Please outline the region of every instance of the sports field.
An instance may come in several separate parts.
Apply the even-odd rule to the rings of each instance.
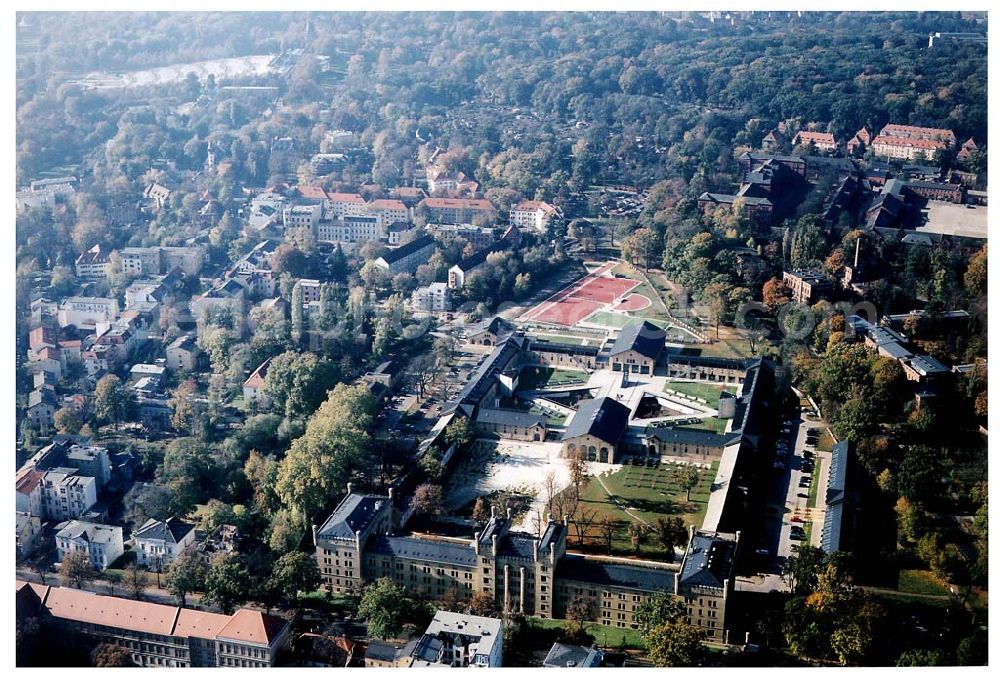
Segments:
[[[638,285],[638,281],[605,276],[617,263],[609,262],[557,292],[544,301],[521,315],[519,319],[523,321],[533,321],[570,326],[574,325],[595,312],[615,303]],[[641,302],[629,300],[630,304]]]

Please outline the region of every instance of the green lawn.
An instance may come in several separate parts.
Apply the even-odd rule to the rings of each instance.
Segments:
[[[709,430],[718,434],[724,434],[728,421],[717,417],[702,418],[698,423],[684,425],[685,428]]]
[[[585,372],[555,369],[548,367],[526,367],[519,372],[518,389],[525,390],[538,389],[547,386],[554,386],[586,383],[588,376]]]
[[[589,633],[594,636],[598,646],[605,648],[621,648],[639,650],[644,650],[646,646],[643,640],[641,632],[637,630],[607,626],[597,623],[587,623],[586,627]],[[564,620],[542,618],[529,618],[529,624],[546,629],[553,628],[561,628],[566,624]]]
[[[827,430],[824,430],[820,435],[819,439],[816,445],[817,451],[830,453],[832,452],[833,440],[831,436]]]
[[[932,572],[924,570],[911,570],[900,570],[898,580],[898,590],[901,592],[917,594],[948,595],[949,591],[948,585],[935,576]]]
[[[815,460],[814,470],[812,475],[813,479],[810,486],[809,495],[807,502],[807,507],[812,508],[816,507],[818,496],[818,492],[819,478],[823,475],[821,474],[823,462],[818,457]]]
[[[671,381],[666,383],[665,389],[670,389],[691,396],[706,400],[708,404],[714,406],[717,402],[721,393],[724,389],[734,393],[736,392],[736,386],[723,386],[697,382]]]
[[[634,522],[633,516],[651,525],[660,517],[674,515],[682,517],[686,524],[701,525],[707,508],[711,485],[717,471],[717,463],[713,463],[711,469],[699,469],[699,483],[691,492],[691,502],[686,501],[686,491],[681,489],[676,478],[677,465],[660,464],[654,467],[623,465],[620,469],[600,478],[615,499],[608,495],[597,478],[591,478],[581,493],[581,505],[596,512],[596,520],[606,516],[621,522],[612,540],[612,553],[629,555],[634,552],[627,530],[628,524]],[[662,558],[663,553],[653,534],[649,534],[639,549],[645,555]],[[599,547],[602,542],[597,527],[588,530],[587,543]]]
[[[804,540],[800,543],[803,545],[811,545],[812,540],[811,535],[812,537],[813,524],[811,521],[807,521],[803,524]]]

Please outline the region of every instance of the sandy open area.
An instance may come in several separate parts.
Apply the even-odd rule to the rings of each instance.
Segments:
[[[465,463],[454,475],[445,497],[445,507],[449,510],[458,508],[479,496],[485,495],[501,490],[514,490],[526,492],[534,492],[535,496],[530,510],[517,525],[527,526],[533,514],[544,509],[546,495],[543,486],[547,475],[552,472],[560,490],[569,485],[569,474],[565,461],[560,455],[561,444],[557,442],[524,442],[502,440],[493,442],[479,441],[479,448],[473,461]],[[589,463],[589,474],[598,474],[618,467],[610,463]],[[485,464],[484,470],[479,470],[481,463]]]

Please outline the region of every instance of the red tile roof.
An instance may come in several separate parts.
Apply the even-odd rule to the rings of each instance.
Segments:
[[[264,614],[259,611],[246,609],[240,609],[219,632],[217,637],[222,640],[226,639],[259,644],[260,645],[270,645],[286,626],[287,622],[279,618]]]
[[[79,590],[62,587],[51,587],[45,602],[45,606],[53,616],[58,618],[164,635],[171,635],[179,611],[177,607],[114,597],[102,596]]]
[[[546,213],[554,213],[556,208],[543,201],[531,200],[527,200],[519,203],[511,209],[514,211],[536,211],[541,209]]]
[[[426,206],[430,208],[464,208],[476,210],[494,210],[492,203],[484,199],[460,199],[433,197],[427,197],[423,201]]]
[[[330,201],[341,202],[360,203],[364,203],[364,199],[359,194],[353,193],[327,193],[327,197]]]
[[[268,358],[258,366],[256,370],[248,377],[244,384],[244,387],[250,387],[259,388],[263,386],[271,359],[272,358]]]
[[[955,143],[955,135],[951,130],[939,128],[930,128],[914,126],[893,124],[888,124],[884,126],[879,135],[914,138],[934,139],[937,138],[949,141],[953,144]]]
[[[882,145],[901,147],[910,147],[928,150],[935,150],[946,147],[947,143],[943,141],[928,140],[919,138],[910,138],[879,135],[872,143],[873,146]]]
[[[37,470],[32,467],[23,467],[16,475],[16,491],[25,495],[29,494],[40,484],[44,477],[44,473]]]
[[[368,204],[370,209],[401,210],[406,210],[406,206],[400,200],[386,199],[377,199]]]
[[[815,144],[826,144],[835,145],[836,143],[834,136],[829,133],[806,131],[799,131],[794,140],[794,144],[805,144],[811,141]]]
[[[300,186],[297,188],[299,193],[303,198],[310,199],[327,199],[327,193],[320,186]]]
[[[175,636],[193,637],[207,639],[214,639],[222,628],[230,621],[230,617],[222,614],[186,609],[181,609],[173,632]]]

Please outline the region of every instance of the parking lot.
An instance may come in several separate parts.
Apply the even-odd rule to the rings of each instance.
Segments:
[[[771,469],[774,473],[764,536],[765,546],[758,554],[768,559],[767,572],[778,573],[783,560],[794,553],[797,548],[807,543],[819,546],[823,522],[823,504],[829,464],[829,453],[816,451],[816,443],[820,434],[825,433],[825,423],[796,417],[783,423],[783,431],[777,443],[776,459]],[[811,492],[815,496],[816,506],[808,507]]]

